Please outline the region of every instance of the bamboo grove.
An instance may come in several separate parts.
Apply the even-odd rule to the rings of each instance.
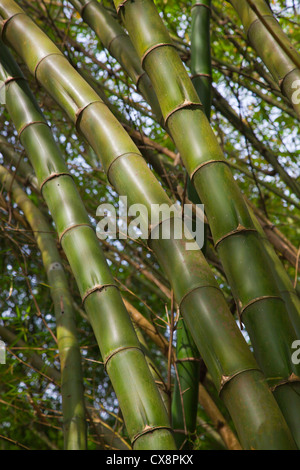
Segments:
[[[1,310],[0,337],[5,345],[5,359],[1,365],[1,445],[3,449],[132,450],[210,449],[215,450],[292,450],[300,448],[300,225],[299,136],[300,104],[300,31],[296,18],[300,11],[300,2],[255,0],[184,2],[141,0],[73,0],[51,1],[0,0],[0,73],[1,115],[0,147],[1,275]],[[147,210],[139,215],[140,225],[147,228],[148,238],[124,237],[122,221],[118,226],[118,237],[98,238],[99,207],[119,207],[120,198],[126,198],[129,208],[141,203]],[[180,221],[183,237],[163,236],[164,227],[174,228],[178,221],[175,212],[161,218],[158,207],[172,208],[174,204],[181,209],[190,203],[194,225],[200,218],[204,228],[204,244],[189,251],[186,226]]]

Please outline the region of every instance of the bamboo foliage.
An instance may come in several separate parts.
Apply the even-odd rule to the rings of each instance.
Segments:
[[[233,319],[223,296],[200,251],[186,253],[185,246],[186,240],[172,240],[151,239],[151,247],[155,252],[171,283],[177,301],[188,326],[213,378],[215,384],[231,414],[236,425],[242,444],[246,448],[293,448],[294,444],[280,412],[236,324]],[[0,14],[3,18],[2,27],[2,38],[11,45],[22,58],[31,72],[65,111],[93,148],[101,160],[111,182],[120,194],[127,194],[129,203],[142,202],[148,208],[151,203],[169,203],[168,199],[130,139],[95,93],[69,64],[66,59],[53,44],[14,2],[0,1]],[[90,295],[85,302],[86,308],[91,312],[99,295],[105,292],[104,290],[95,296]],[[79,262],[77,253],[71,250],[76,262],[70,263],[76,273]],[[106,332],[109,324],[114,332],[112,323],[106,318],[107,323],[103,327]],[[62,241],[65,250],[67,246],[65,235]],[[92,325],[96,315],[90,314]],[[85,236],[91,232],[85,227]],[[96,264],[94,255],[91,265]],[[128,383],[128,372],[125,376]]]
[[[280,403],[283,411],[292,428],[296,429],[300,411],[299,396],[295,390],[293,397],[294,418],[285,408],[291,404],[290,383],[299,382],[299,367],[291,361],[292,352],[291,347],[296,335],[277,287],[276,282],[268,264],[268,254],[260,242],[260,238],[241,194],[226,163],[223,153],[204,113],[202,105],[183,65],[165,28],[154,4],[148,0],[124,1],[115,0],[115,6],[122,19],[142,62],[142,66],[148,74],[158,97],[165,123],[176,144],[186,168],[204,205],[214,241],[239,309],[241,319],[249,333],[257,360],[265,374],[272,390],[280,387],[281,394]]]
[[[135,449],[159,448],[168,449],[175,448],[166,411],[149,369],[117,286],[110,272],[96,236],[76,187],[45,120],[20,70],[5,46],[1,43],[1,78],[6,84],[6,105],[35,171],[44,198],[54,219],[60,242],[72,269],[90,322],[93,328],[101,353],[105,367],[118,397],[130,438]]]
[[[229,0],[229,2],[237,12],[243,25],[249,41],[263,61],[282,91],[289,99],[299,118],[300,116],[299,83],[300,83],[300,55],[290,42],[288,38],[284,33],[274,16],[266,1],[262,0]]]

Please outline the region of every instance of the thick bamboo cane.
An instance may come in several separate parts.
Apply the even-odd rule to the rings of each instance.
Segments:
[[[6,106],[16,127],[20,139],[35,170],[40,187],[56,225],[60,242],[65,252],[76,280],[86,310],[100,348],[105,367],[111,380],[122,410],[126,426],[134,448],[139,449],[175,449],[174,442],[165,408],[149,369],[117,286],[110,272],[96,236],[73,180],[64,162],[50,130],[20,70],[13,60],[5,46],[1,44],[1,60],[0,75],[6,86]]]
[[[289,319],[274,278],[268,264],[268,255],[261,242],[241,193],[235,182],[215,136],[203,111],[202,105],[153,2],[149,0],[115,0],[115,5],[141,58],[143,67],[148,74],[156,92],[167,127],[174,140],[189,174],[205,207],[212,234],[229,282],[238,305],[240,315],[250,335],[256,357],[273,390],[280,385],[282,394],[287,393],[286,400],[290,402],[289,383],[300,380],[299,365],[292,363],[292,345],[297,336]],[[295,399],[298,403],[294,417],[295,421],[299,421],[300,409],[300,399],[295,392]]]
[[[237,12],[243,25],[249,41],[252,45],[266,66],[284,94],[288,97],[296,113],[300,118],[300,55],[292,45],[290,41],[283,31],[265,0],[227,0]]]
[[[97,0],[69,0],[74,7],[79,12],[83,19],[92,29],[108,51],[120,64],[129,77],[131,78],[137,89],[143,96],[150,105],[158,121],[162,123],[162,117],[160,107],[155,93],[149,78],[141,66],[139,59],[128,35],[120,25],[106,10]]]
[[[151,247],[155,252],[172,285],[178,305],[215,383],[216,387],[233,417],[242,445],[246,448],[294,448],[290,434],[279,410],[233,318],[211,272],[200,251],[186,251],[186,239],[155,239],[153,229]],[[129,204],[137,202],[142,203],[149,210],[152,204],[170,203],[161,186],[155,179],[135,146],[124,131],[96,94],[70,65],[65,57],[13,1],[0,0],[0,14],[3,19],[1,28],[2,36],[16,51],[23,59],[31,72],[66,112],[69,117],[86,138],[101,160],[111,182],[121,195],[127,194]],[[90,295],[86,300],[86,307],[92,307]],[[95,265],[95,257],[88,263]],[[126,370],[126,383],[129,375]],[[85,228],[87,234],[92,233]]]
[[[81,356],[79,347],[72,303],[72,298],[70,294],[67,280],[51,227],[41,212],[33,203],[5,168],[0,164],[0,181],[6,190],[11,192],[13,199],[23,212],[33,232],[42,256],[44,266],[51,289],[50,290],[54,305],[57,327],[57,339],[61,368],[61,383],[64,441],[65,450],[86,450],[86,432],[85,409],[83,395],[83,382],[81,366]]]

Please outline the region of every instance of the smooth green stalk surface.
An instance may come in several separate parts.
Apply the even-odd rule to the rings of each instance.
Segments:
[[[241,443],[246,448],[268,448],[287,449],[294,448],[294,442],[278,407],[262,375],[229,310],[225,300],[200,250],[186,251],[186,237],[180,239],[155,237],[155,227],[153,227],[150,243],[170,281],[178,304],[195,342],[212,376],[217,389],[229,410],[234,412]],[[65,111],[90,144],[101,161],[109,179],[120,195],[128,195],[128,205],[138,202],[143,204],[149,210],[145,222],[149,223],[148,216],[152,204],[171,203],[144,161],[138,150],[124,130],[94,91],[71,66],[67,60],[44,33],[35,25],[13,1],[0,0],[0,14],[6,21],[1,35],[22,58],[31,72]],[[163,421],[166,413],[155,405],[146,408],[146,402],[140,398],[146,390],[150,397],[157,397],[157,388],[151,389],[152,378],[143,373],[144,380],[137,385],[132,376],[138,357],[142,354],[136,345],[137,339],[127,324],[127,316],[120,314],[123,308],[116,288],[105,287],[90,294],[84,302],[101,348],[104,361],[108,362],[108,370],[120,403],[129,430],[143,411],[153,424],[154,418]],[[103,265],[102,253],[97,251],[93,231],[85,225],[64,233],[62,240],[63,247],[66,251],[82,295],[86,292],[87,286],[111,283],[111,275],[106,270],[100,273],[99,267]],[[78,208],[56,218],[58,233],[63,236],[63,227],[71,227],[76,212],[76,224],[87,222],[78,202]],[[60,190],[57,179],[51,179],[43,189],[44,197],[49,196],[49,207],[61,208],[59,196]],[[156,432],[136,435],[139,439],[132,439],[137,448],[144,444],[144,439],[159,436],[157,446],[170,439],[163,425]],[[236,397],[239,393],[240,383],[248,383],[248,400],[238,402],[242,409],[238,412],[236,406]],[[66,185],[66,199],[74,201],[74,196],[70,191],[71,184],[69,176],[63,176],[59,179]],[[121,331],[124,349],[118,354],[111,355],[116,348],[117,332]],[[157,226],[156,231],[175,220],[172,216]],[[80,269],[83,258],[89,272],[83,274]],[[117,309],[121,318],[117,323],[112,313]],[[96,309],[101,299],[102,312],[101,317]],[[265,435],[260,444],[258,433]],[[129,405],[132,401],[135,407],[133,412]],[[81,247],[80,253],[75,249],[77,245]],[[226,393],[229,388],[233,393]],[[56,189],[51,191],[52,184]]]

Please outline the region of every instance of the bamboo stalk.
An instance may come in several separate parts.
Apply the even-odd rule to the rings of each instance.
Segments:
[[[23,212],[32,229],[42,256],[43,262],[49,283],[51,287],[50,292],[54,305],[57,327],[57,338],[61,368],[61,383],[64,437],[64,446],[66,450],[86,450],[86,430],[85,411],[83,395],[83,382],[81,366],[81,359],[72,304],[72,298],[70,294],[67,280],[55,240],[52,234],[52,229],[40,211],[32,202],[6,169],[0,164],[0,180],[6,191],[11,191],[13,199]]]
[[[281,394],[287,393],[286,401],[289,402],[289,384],[295,380],[300,381],[300,367],[292,362],[292,345],[296,335],[268,264],[268,254],[261,243],[241,193],[235,182],[215,136],[203,111],[203,107],[165,28],[154,4],[149,0],[114,0],[115,6],[121,17],[141,59],[143,67],[148,74],[156,92],[167,127],[180,153],[186,168],[205,207],[213,238],[242,318],[250,337],[257,360],[265,374],[271,389],[281,387]],[[299,423],[300,409],[300,398],[295,394],[298,403],[293,419]],[[286,415],[287,420],[291,419],[291,415]]]
[[[85,308],[93,329],[107,370],[120,403],[127,429],[135,449],[174,449],[175,447],[166,411],[141,349],[132,324],[123,302],[118,288],[110,272],[96,236],[73,180],[64,162],[50,130],[20,70],[2,43],[0,75],[6,86],[6,106],[13,120],[22,143],[34,168],[44,198],[54,219],[60,242],[69,262],[77,283]]]
[[[294,448],[294,443],[284,420],[265,381],[228,308],[225,300],[200,250],[196,251],[186,251],[186,239],[179,240],[155,238],[153,229],[150,244],[168,277],[175,294],[175,299],[192,334],[195,342],[213,378],[216,387],[233,417],[243,448],[276,448],[285,449]],[[128,205],[137,202],[141,203],[149,210],[152,204],[170,203],[161,186],[153,176],[136,147],[125,132],[95,93],[69,64],[67,60],[53,44],[13,1],[0,0],[0,14],[5,21],[4,26],[2,20],[2,38],[11,45],[22,58],[31,72],[66,112],[68,116],[85,137],[101,160],[110,180],[120,195],[128,195]],[[90,295],[85,303],[89,311],[93,310],[95,297]],[[85,264],[95,266],[95,256],[86,263],[87,255],[84,251]],[[128,385],[129,370],[123,368],[124,379]],[[106,332],[111,321],[108,317],[102,326]],[[79,265],[78,257],[70,264],[73,268]],[[65,241],[71,239],[63,237],[63,247],[67,248]],[[93,324],[96,316],[90,314],[90,319]],[[135,399],[135,406],[140,403],[139,399]],[[72,250],[71,259],[77,254]],[[132,391],[132,395],[136,395],[136,387]],[[58,230],[62,233],[59,219]],[[86,233],[92,233],[85,228]]]
[[[299,98],[300,80],[300,55],[292,45],[275,18],[267,3],[263,0],[257,0],[254,2],[251,0],[228,0],[229,2],[237,12],[243,25],[249,41],[257,52],[284,94],[288,97],[296,113],[300,118],[300,102]]]
[[[158,122],[161,122],[162,118],[159,104],[149,78],[141,66],[141,64],[129,37],[119,24],[106,10],[97,0],[68,0],[81,15],[83,19],[92,29],[108,51],[120,64],[129,77],[131,78],[137,89],[144,97],[146,101],[150,104],[153,111],[157,118]]]

